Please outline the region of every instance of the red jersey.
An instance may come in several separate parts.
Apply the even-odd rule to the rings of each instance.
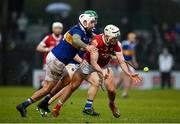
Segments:
[[[49,34],[51,35],[47,35],[41,42],[42,45],[47,47],[51,49],[53,48],[58,44],[62,37],[62,35],[61,35],[58,37],[57,37],[53,34]],[[43,64],[46,64],[46,57],[48,53],[49,52],[45,52],[43,58]]]
[[[121,52],[121,50],[120,43],[118,42],[114,45],[110,45],[106,44],[104,40],[103,41],[103,36],[101,33],[100,35],[96,35],[93,40],[96,40],[97,42],[96,48],[98,48],[99,57],[98,58],[98,62],[97,60],[98,65],[102,68],[108,64],[110,62],[111,58],[111,54],[114,52]],[[84,56],[84,58],[89,64],[90,62],[90,53],[88,52],[86,52]]]

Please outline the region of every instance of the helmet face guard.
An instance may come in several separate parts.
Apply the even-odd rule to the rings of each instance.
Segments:
[[[89,14],[81,14],[79,17],[79,21],[84,28],[88,28],[88,25],[91,23],[95,23],[95,18]],[[88,22],[86,23],[88,24],[84,25],[84,21]]]
[[[108,37],[107,39],[109,44],[115,44],[117,42],[120,35],[120,31],[119,28],[113,25],[107,25],[104,30],[104,35]]]
[[[110,38],[109,39],[109,43],[113,45],[116,44],[117,41],[118,43],[119,37],[112,37]]]

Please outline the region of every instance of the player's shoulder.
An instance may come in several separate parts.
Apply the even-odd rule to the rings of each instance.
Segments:
[[[95,46],[100,45],[101,46],[103,42],[103,38],[102,40],[103,35],[101,34],[97,34],[99,35],[95,35],[93,39],[93,42],[97,45]]]
[[[103,34],[97,34],[99,35],[95,35],[94,38],[94,39],[98,40],[102,40]]]
[[[51,34],[47,34],[45,37],[45,39],[48,39],[46,40],[53,38],[52,32]]]
[[[92,38],[91,45],[98,46],[98,40],[94,38],[93,40]]]
[[[77,34],[82,35],[83,34],[83,30],[81,26],[79,25],[81,24],[78,24],[74,25],[74,26],[70,28],[68,32],[71,34]]]

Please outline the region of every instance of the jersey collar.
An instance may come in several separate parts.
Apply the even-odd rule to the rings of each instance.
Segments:
[[[86,34],[85,28],[81,25],[83,24],[78,23],[78,25],[82,31]]]
[[[61,36],[60,34],[59,37],[56,37],[54,33],[52,33],[52,37],[57,40],[60,40]]]

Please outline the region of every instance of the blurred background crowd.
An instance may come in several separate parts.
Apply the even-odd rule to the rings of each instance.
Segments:
[[[42,1],[32,0],[1,0],[0,3],[0,64],[0,85],[30,85],[32,81],[32,71],[36,68],[42,68],[42,55],[36,52],[35,49],[44,36],[51,32],[50,31],[52,22],[59,21],[63,23],[64,27],[63,34],[73,25],[77,23],[78,15],[87,9],[94,9],[99,15],[97,28],[100,33],[106,24],[112,23],[120,27],[121,33],[121,41],[125,40],[128,32],[134,31],[137,35],[136,54],[137,62],[140,64],[138,69],[142,69],[144,66],[148,66],[152,70],[159,70],[158,62],[158,58],[163,48],[167,47],[174,59],[173,67],[174,70],[180,70],[180,14],[179,16],[180,8],[180,0],[105,0],[46,0]],[[61,7],[55,6],[59,3],[61,3]],[[50,8],[54,3],[54,9]]]

